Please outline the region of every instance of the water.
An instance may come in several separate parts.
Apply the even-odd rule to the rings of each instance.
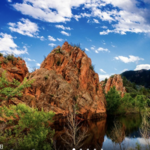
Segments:
[[[81,127],[81,132],[85,130],[87,130],[88,135],[83,142],[82,149],[97,150],[102,150],[100,149],[107,150],[124,150],[135,149],[142,148],[138,150],[146,150],[150,144],[150,140],[148,138],[146,139],[142,137],[141,132],[142,123],[142,119],[140,115],[136,113],[136,115],[123,116],[119,117],[107,117],[107,119],[105,119],[90,121],[84,122]],[[61,137],[65,137],[65,130],[63,130],[63,126],[62,125],[58,125],[54,127],[56,131],[54,139],[56,144],[56,148],[59,149],[63,150],[68,149],[64,141]],[[66,136],[66,140],[68,140]]]

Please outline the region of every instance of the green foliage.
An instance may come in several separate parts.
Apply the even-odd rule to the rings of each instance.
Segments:
[[[30,87],[33,82],[33,80],[28,81],[25,77],[23,81],[20,85],[20,82],[14,79],[13,80],[12,82],[8,81],[6,77],[5,76],[6,72],[5,70],[2,74],[2,77],[0,77],[0,99],[1,101],[6,100],[7,100],[7,101],[15,96],[22,96],[23,92],[22,94],[24,88],[29,87]]]
[[[60,66],[61,64],[61,60],[59,59],[56,64],[58,65],[56,66]]]
[[[109,89],[111,90],[109,91],[108,92],[106,95],[107,106],[106,107],[108,112],[110,113],[116,110],[116,108],[117,110],[119,106],[121,101],[120,102],[121,98],[121,97],[119,93],[118,94],[118,90],[117,92],[114,86],[113,88]]]
[[[5,59],[2,61],[6,64],[9,62],[7,61],[9,60]]]
[[[5,146],[6,150],[12,148],[16,150],[25,150],[29,149],[44,150],[51,150],[52,148],[51,144],[52,142],[52,138],[54,134],[54,131],[52,131],[48,124],[48,121],[52,122],[52,119],[55,113],[51,112],[38,111],[38,109],[34,109],[29,107],[24,104],[18,104],[17,106],[13,105],[9,106],[9,108],[5,106],[1,107],[0,110],[0,116],[7,119],[8,120],[8,118],[14,118],[19,117],[19,122],[18,120],[17,125],[14,120],[9,119],[9,121],[7,121],[7,126],[10,126],[9,130],[5,129],[5,131],[1,131],[0,140]]]
[[[61,52],[61,48],[59,48],[55,50],[55,54],[56,53],[64,54]]]
[[[94,70],[94,65],[91,65],[90,68],[93,72]]]
[[[105,77],[104,83],[106,84],[108,79],[106,78]]]
[[[44,77],[46,81],[48,79],[48,75],[47,75]]]
[[[0,57],[3,56],[2,52],[1,54],[0,52]]]
[[[12,54],[10,55],[9,53],[6,57],[6,58],[9,62],[10,60],[14,61],[14,55]]]

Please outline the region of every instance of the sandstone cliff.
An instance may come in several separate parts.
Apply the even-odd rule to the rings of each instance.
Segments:
[[[79,115],[82,115],[82,117],[88,119],[95,118],[99,117],[106,112],[105,103],[105,99],[101,85],[99,83],[99,78],[97,73],[95,73],[92,67],[91,60],[86,54],[86,53],[79,48],[74,46],[74,47],[65,42],[61,47],[59,46],[53,50],[45,59],[42,63],[40,69],[39,69],[28,75],[28,79],[35,79],[35,81],[32,85],[32,87],[25,90],[25,94],[21,100],[22,101],[33,107],[37,107],[46,111],[52,110],[57,114],[56,117],[58,117],[61,115],[65,116],[68,112],[69,108],[76,102],[78,106],[79,110]]]
[[[27,68],[24,60],[23,60],[19,57],[17,58],[12,55],[8,55],[7,57],[2,57],[4,56],[0,55],[0,70],[1,68],[0,74],[1,76],[1,73],[5,70],[6,70],[8,75],[7,76],[8,79],[13,78],[14,78],[19,81],[22,82],[24,78],[28,72],[28,68]]]
[[[124,86],[123,85],[123,80],[121,76],[122,75],[115,75],[111,77],[106,81],[106,83],[103,82],[105,81],[101,82],[101,83],[106,94],[114,85],[116,89],[116,90],[120,92],[121,96],[123,97],[126,92],[126,90]]]

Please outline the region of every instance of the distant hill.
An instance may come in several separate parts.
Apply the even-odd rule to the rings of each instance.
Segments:
[[[150,70],[140,70],[136,71],[127,71],[122,73],[121,75],[125,77],[130,81],[136,83],[134,84],[145,86],[146,88],[150,88]]]

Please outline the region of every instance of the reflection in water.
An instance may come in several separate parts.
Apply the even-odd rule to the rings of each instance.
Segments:
[[[81,127],[80,132],[84,131],[82,130],[86,130],[88,129],[87,135],[88,133],[88,135],[83,142],[82,150],[86,149],[88,148],[93,150],[95,148],[99,150],[102,148],[102,144],[104,141],[104,137],[106,129],[106,119],[102,119],[104,120],[88,121],[83,123]],[[60,128],[61,127],[57,126],[56,131],[54,138],[54,139],[56,142],[56,149],[61,149],[61,150],[65,149],[63,150],[69,149],[65,143],[63,141],[61,137],[65,136],[65,130],[60,130]]]
[[[83,142],[82,150],[89,148],[89,150],[94,150],[94,148],[97,150],[103,149],[104,150],[128,150],[132,148],[132,150],[137,150],[140,144],[141,149],[139,150],[146,150],[146,147],[148,142],[150,143],[149,139],[146,140],[142,137],[139,129],[142,127],[142,120],[141,115],[137,114],[135,115],[116,117],[108,117],[107,119],[92,121],[85,122],[82,124],[80,132],[82,132],[82,130],[87,130],[88,128],[88,135],[89,135]],[[66,145],[62,142],[61,136],[65,136],[65,131],[63,130],[63,126],[58,125],[57,129],[55,126],[56,131],[55,138],[54,138],[56,142],[56,149],[66,150],[67,149]],[[150,137],[150,136],[146,136],[149,137]],[[136,144],[138,143],[139,145]]]

